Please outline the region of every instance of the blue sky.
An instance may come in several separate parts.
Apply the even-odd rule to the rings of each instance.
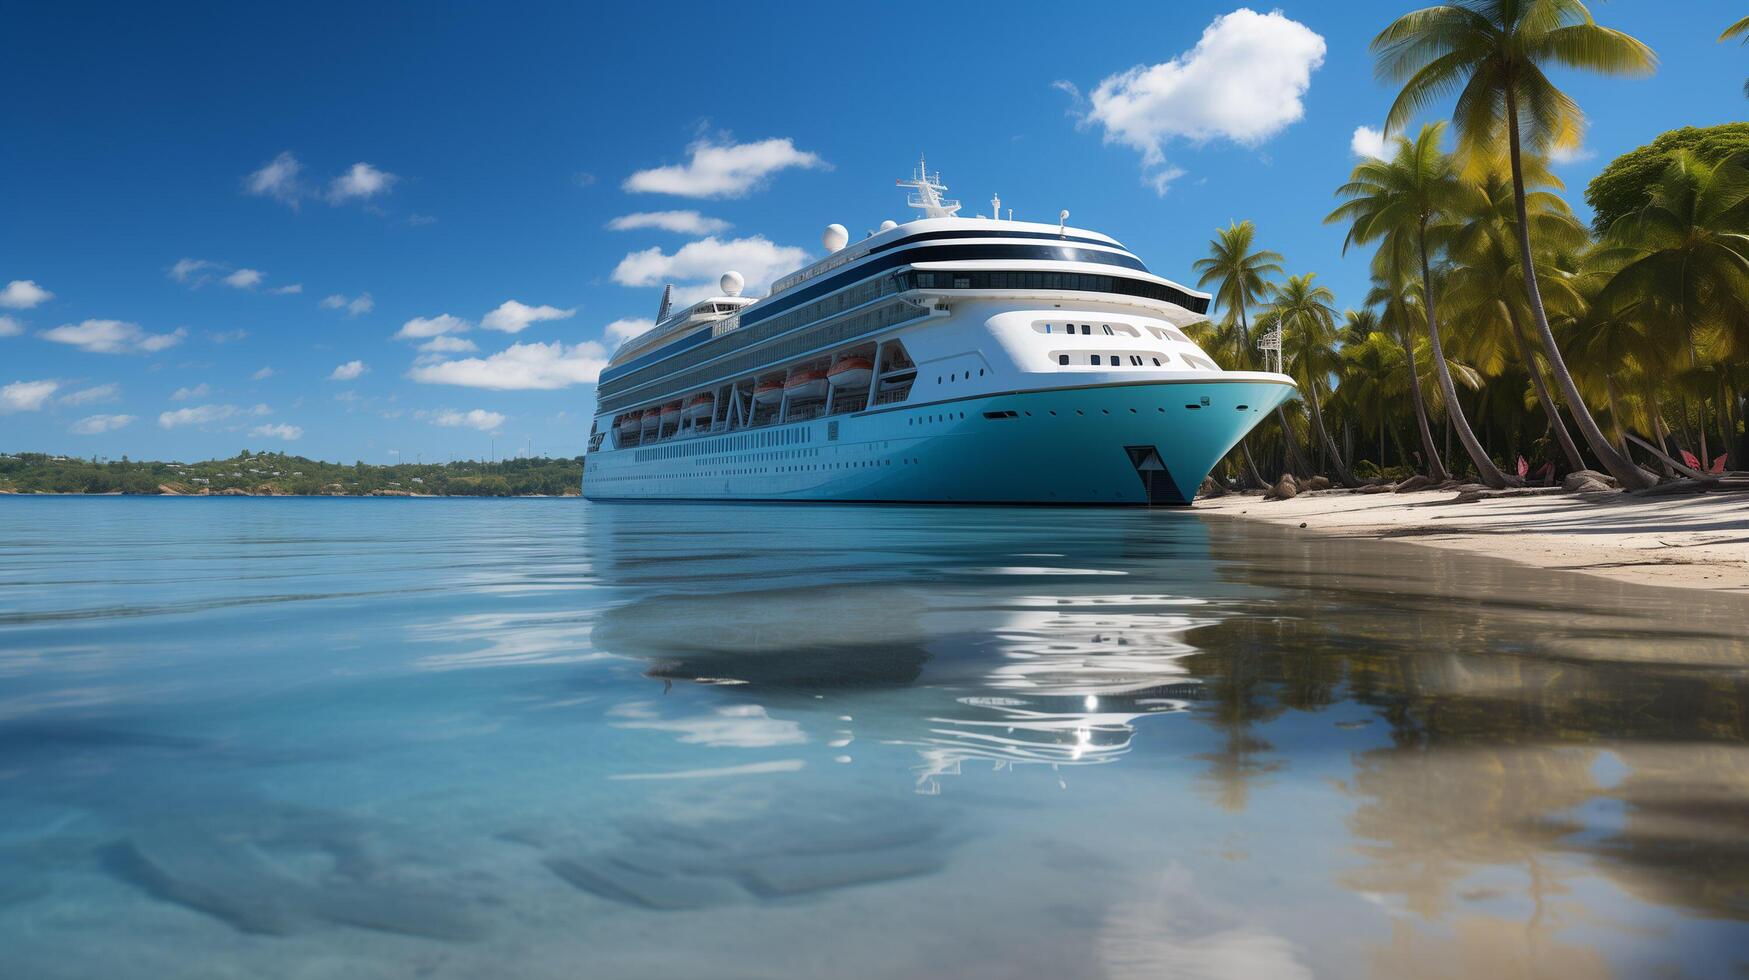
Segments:
[[[907,214],[894,183],[924,150],[970,214],[986,210],[993,191],[1022,219],[1053,220],[1057,210],[1126,242],[1160,274],[1185,281],[1215,226],[1250,217],[1293,272],[1316,271],[1351,305],[1365,293],[1365,257],[1340,255],[1342,232],[1321,223],[1354,160],[1356,127],[1380,125],[1393,91],[1374,80],[1367,41],[1408,4],[1348,2],[1240,8],[1231,3],[934,5],[925,22],[899,8],[770,6],[389,4],[14,5],[0,34],[0,91],[8,92],[0,163],[0,450],[190,459],[267,448],[344,461],[581,453],[593,402],[593,375],[617,337],[652,316],[666,280],[701,288],[732,267],[757,285],[820,253],[820,229],[835,220],[860,233]],[[1670,128],[1742,120],[1749,50],[1713,39],[1742,12],[1737,2],[1593,3],[1597,19],[1650,43],[1663,62],[1651,79],[1563,79],[1591,119],[1584,150],[1558,168],[1581,212],[1583,184],[1611,158]]]

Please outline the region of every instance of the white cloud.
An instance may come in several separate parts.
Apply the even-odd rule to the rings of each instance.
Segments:
[[[353,360],[337,366],[330,374],[329,380],[349,381],[357,379],[369,369],[362,360]]]
[[[270,378],[276,374],[275,370],[271,367],[264,366],[251,375],[251,380],[264,380]]]
[[[158,418],[158,423],[162,428],[169,429],[189,425],[202,425],[225,420],[239,414],[240,410],[235,405],[210,405],[210,404],[179,409],[161,413]]]
[[[1083,121],[1103,128],[1105,142],[1125,144],[1141,152],[1149,180],[1161,193],[1170,179],[1163,146],[1176,137],[1199,145],[1218,138],[1253,147],[1304,116],[1303,99],[1313,71],[1322,65],[1326,50],[1324,38],[1276,10],[1263,15],[1244,7],[1214,18],[1194,49],[1163,63],[1138,66],[1104,79],[1092,92]]]
[[[654,321],[650,319],[636,318],[623,318],[611,322],[604,329],[604,335],[609,339],[622,342],[642,334],[654,327]]]
[[[221,344],[240,341],[248,337],[248,331],[238,328],[229,331],[211,332],[206,333],[207,339],[214,343]]]
[[[261,416],[271,414],[271,408],[267,405],[263,403],[258,403],[248,410],[249,415]]]
[[[250,289],[260,284],[265,276],[258,270],[246,268],[241,268],[224,277],[223,281],[234,288],[245,289]]]
[[[293,295],[302,293],[303,287],[301,283],[295,283],[283,286],[271,288],[266,291],[270,294],[277,295]]]
[[[418,346],[417,350],[428,353],[446,353],[471,352],[478,349],[474,342],[465,338],[453,336],[439,335]]]
[[[105,401],[113,400],[119,395],[120,389],[118,384],[108,383],[84,389],[61,396],[59,402],[64,405],[76,406]]]
[[[76,434],[89,435],[99,434],[123,428],[136,420],[135,416],[124,414],[101,414],[89,416],[79,420],[71,426],[71,431]]]
[[[513,334],[521,331],[536,322],[567,319],[575,315],[577,309],[561,309],[546,305],[532,307],[514,300],[509,300],[482,317],[481,326],[485,328]]]
[[[293,154],[288,151],[281,153],[266,165],[246,177],[244,182],[246,191],[252,195],[270,197],[295,208],[304,191],[300,178],[302,166]]]
[[[329,295],[322,300],[319,305],[326,309],[344,309],[349,316],[356,316],[371,312],[374,308],[374,302],[369,292],[365,292],[354,298],[349,298],[340,294]]]
[[[507,420],[507,416],[500,413],[479,409],[463,412],[451,409],[446,409],[433,412],[422,411],[415,414],[416,418],[425,419],[436,425],[446,427],[469,427],[485,432],[495,431]]]
[[[24,326],[22,322],[10,316],[0,316],[0,337],[18,336],[24,332]]]
[[[171,396],[171,400],[178,401],[186,401],[206,397],[210,392],[210,387],[207,383],[203,382],[191,387],[178,388]]]
[[[465,338],[449,335],[439,335],[417,346],[419,353],[414,364],[428,364],[443,361],[447,355],[477,351],[478,347],[474,342]]]
[[[399,179],[396,175],[380,170],[365,162],[359,162],[330,182],[328,195],[331,202],[338,203],[355,199],[367,199],[388,191]]]
[[[287,441],[293,441],[302,437],[303,429],[299,426],[282,423],[258,425],[249,430],[251,436],[261,438],[275,438]]]
[[[176,262],[169,270],[169,276],[177,282],[188,283],[198,286],[208,281],[211,277],[210,273],[223,267],[218,263],[204,259],[184,258]]]
[[[722,232],[731,227],[730,223],[721,219],[704,216],[694,210],[672,210],[666,211],[634,213],[618,217],[609,222],[607,226],[610,230],[623,231],[652,228],[690,235],[706,235]]]
[[[0,388],[0,413],[40,410],[46,402],[60,387],[60,382],[50,379],[33,381],[18,381]]]
[[[1362,125],[1355,129],[1351,139],[1351,150],[1357,157],[1385,159],[1388,151],[1388,142],[1382,130]]]
[[[408,376],[422,383],[446,384],[500,390],[557,389],[576,384],[594,384],[607,360],[607,352],[600,343],[590,341],[569,346],[555,340],[551,344],[520,343],[485,358],[469,358],[413,367]]]
[[[716,143],[705,137],[688,146],[689,163],[637,171],[624,181],[623,190],[636,193],[659,193],[704,198],[744,196],[771,174],[792,167],[810,169],[826,166],[815,153],[797,150],[790,138],[775,138],[747,144]]]
[[[0,306],[12,309],[30,309],[53,298],[54,294],[41,287],[32,280],[12,280],[0,294]]]
[[[626,286],[650,286],[668,282],[694,282],[699,284],[677,292],[677,300],[686,301],[718,293],[716,281],[725,271],[734,270],[744,275],[749,293],[762,292],[773,278],[796,269],[808,260],[808,253],[800,248],[776,245],[761,235],[724,241],[711,237],[688,243],[670,255],[655,247],[627,254],[611,273],[614,281]]]
[[[406,321],[398,331],[393,335],[393,339],[420,339],[469,331],[472,325],[467,320],[447,314],[442,314],[435,317],[427,318],[417,317]]]
[[[1551,163],[1558,165],[1564,165],[1589,160],[1595,156],[1595,152],[1580,144],[1576,144],[1572,146],[1557,146],[1551,149],[1548,155]]]
[[[64,324],[40,333],[43,338],[54,342],[72,345],[88,352],[113,354],[126,353],[154,353],[179,344],[187,335],[187,328],[180,327],[169,333],[149,334],[136,324],[122,321],[89,319],[78,324]]]

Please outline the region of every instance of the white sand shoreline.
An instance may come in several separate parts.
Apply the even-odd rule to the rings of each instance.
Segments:
[[[1261,521],[1346,537],[1397,540],[1503,558],[1539,567],[1590,574],[1645,585],[1700,589],[1749,596],[1749,494],[1732,493],[1642,498],[1616,492],[1513,497],[1456,503],[1454,490],[1367,494],[1333,490],[1304,493],[1291,499],[1267,501],[1254,493],[1196,500],[1196,511]]]

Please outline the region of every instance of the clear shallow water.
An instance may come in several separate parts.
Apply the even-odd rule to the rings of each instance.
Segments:
[[[1182,512],[590,504],[567,500],[0,499],[0,975],[26,977],[1491,976],[1713,976],[1742,969],[1749,947],[1749,606],[1743,600],[1650,591],[1401,545],[1343,542]]]

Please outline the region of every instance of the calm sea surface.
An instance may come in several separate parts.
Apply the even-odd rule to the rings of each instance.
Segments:
[[[1743,600],[1646,590],[1402,545],[1344,542],[1186,512],[590,504],[574,500],[32,498],[0,498],[0,977],[1323,977],[1722,976],[1749,963],[1749,606]]]

